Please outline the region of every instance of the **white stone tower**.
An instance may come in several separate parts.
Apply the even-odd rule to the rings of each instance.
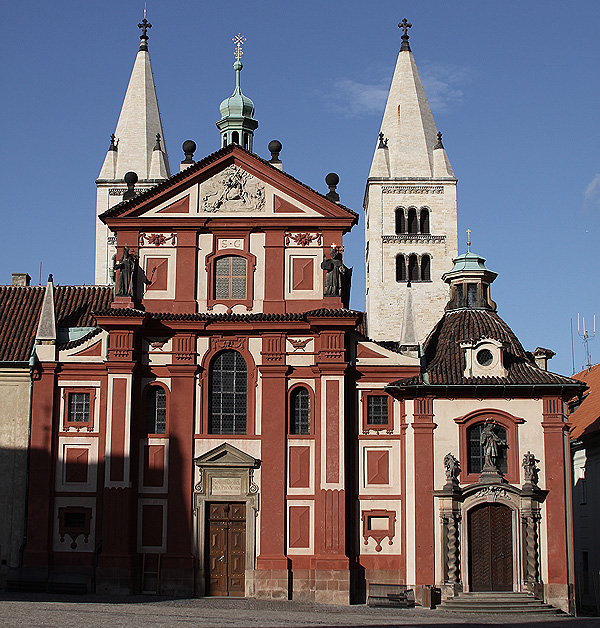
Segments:
[[[407,290],[411,290],[417,341],[422,342],[442,314],[448,299],[448,286],[440,279],[452,266],[452,260],[457,254],[457,229],[456,180],[442,143],[409,44],[407,30],[411,25],[405,19],[398,26],[403,29],[402,42],[385,109],[378,142],[367,183],[365,201],[367,313],[368,335],[375,340],[401,340],[411,345],[408,330],[403,330],[403,313],[407,299]]]
[[[141,41],[115,131],[111,138],[111,142],[97,181],[96,255],[95,260],[95,284],[100,285],[110,283],[110,272],[115,251],[115,242],[111,232],[97,217],[120,201],[126,188],[123,179],[126,172],[133,171],[139,176],[136,189],[141,191],[149,188],[170,176],[169,166],[161,120],[147,45],[148,38],[147,31],[151,26],[145,18],[138,26],[142,29]]]

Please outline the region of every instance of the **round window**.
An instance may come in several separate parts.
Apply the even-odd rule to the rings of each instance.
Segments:
[[[476,355],[478,363],[483,366],[490,366],[493,361],[493,356],[492,352],[488,349],[481,349]]]

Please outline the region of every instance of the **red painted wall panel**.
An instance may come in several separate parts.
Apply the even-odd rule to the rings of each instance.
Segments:
[[[310,448],[306,446],[293,446],[289,448],[290,479],[290,488],[309,488],[310,484]]]
[[[66,449],[65,468],[65,482],[70,483],[86,483],[88,480],[88,458],[89,450],[86,448],[72,448],[70,447]]]
[[[163,529],[163,505],[145,504],[142,507],[142,534],[141,545],[147,547],[154,547],[162,545]]]
[[[124,480],[125,434],[126,424],[127,380],[123,378],[115,378],[113,382],[112,413],[111,448],[110,457],[110,480],[116,482]]]
[[[327,380],[326,385],[326,482],[339,482],[339,382],[336,380]]]
[[[310,510],[309,506],[290,506],[289,511],[289,543],[291,548],[308,548],[310,545]]]

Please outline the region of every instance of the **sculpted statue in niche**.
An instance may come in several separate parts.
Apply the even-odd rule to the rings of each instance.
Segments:
[[[123,247],[122,258],[114,263],[114,269],[119,271],[118,279],[117,283],[116,296],[125,296],[134,297],[134,276],[137,265],[137,258],[135,254],[130,254],[128,247]]]
[[[336,296],[341,297],[344,307],[348,307],[350,294],[350,288],[352,269],[347,267],[343,264],[342,256],[344,248],[343,246],[337,246],[334,244],[331,248],[330,259],[324,259],[321,264],[321,268],[326,271],[324,282],[324,296]]]
[[[264,211],[265,203],[264,185],[256,178],[235,165],[230,165],[222,172],[203,184],[203,191],[201,207],[201,211],[212,212],[222,211],[227,212],[254,211]]]
[[[508,444],[503,439],[499,437],[495,430],[496,425],[492,420],[487,419],[481,432],[480,441],[484,458],[484,471],[491,470],[498,470],[498,466],[497,464],[499,452],[499,446],[505,446]]]

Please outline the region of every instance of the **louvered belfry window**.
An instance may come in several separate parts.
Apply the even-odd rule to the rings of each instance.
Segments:
[[[209,380],[209,431],[213,434],[246,434],[247,402],[247,370],[246,363],[241,354],[235,351],[223,351],[214,358],[210,367]]]
[[[292,434],[310,434],[310,393],[305,387],[300,387],[293,390],[290,396],[290,402],[292,414],[291,431]]]
[[[246,277],[247,279],[247,261],[244,257],[236,256],[224,256],[216,259],[215,264],[215,282],[214,289],[215,299],[231,300],[247,298]]]

